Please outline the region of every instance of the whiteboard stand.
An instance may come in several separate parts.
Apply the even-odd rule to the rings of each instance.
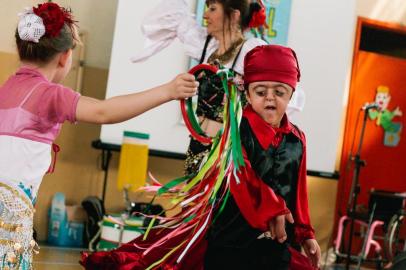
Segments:
[[[102,151],[101,166],[101,167],[104,172],[103,186],[102,197],[103,204],[106,205],[105,202],[105,198],[107,183],[109,168],[110,163],[112,156],[112,152],[120,152],[122,146],[116,145],[103,143],[101,140],[96,140],[91,142],[91,144],[93,148],[97,149]]]

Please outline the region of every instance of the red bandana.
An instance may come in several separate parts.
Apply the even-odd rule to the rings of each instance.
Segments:
[[[256,47],[247,53],[244,60],[244,83],[248,84],[252,82],[263,81],[274,81],[289,84],[294,90],[300,78],[300,71],[295,52],[290,48],[278,45],[263,45]]]

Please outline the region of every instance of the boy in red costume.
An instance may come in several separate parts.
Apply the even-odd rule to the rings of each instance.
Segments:
[[[246,55],[244,65],[244,81],[249,104],[244,110],[240,126],[240,134],[243,150],[245,165],[237,175],[239,181],[232,176],[230,182],[231,195],[222,213],[209,229],[208,238],[208,247],[205,258],[205,269],[289,269],[294,250],[288,246],[302,246],[315,267],[319,265],[320,249],[315,239],[309,216],[306,181],[306,145],[304,133],[287,120],[286,109],[300,76],[300,72],[294,51],[286,47],[274,45],[257,46]],[[256,239],[263,231],[267,237]],[[288,220],[285,232],[285,219]]]
[[[304,133],[287,120],[286,109],[300,76],[300,72],[294,51],[286,47],[274,45],[257,46],[246,55],[244,63],[244,81],[249,105],[244,109],[240,127],[240,134],[244,164],[239,170],[232,165],[226,170],[225,177],[219,177],[219,163],[215,163],[188,197],[196,197],[177,218],[181,217],[176,225],[152,229],[145,241],[140,237],[116,250],[83,256],[82,263],[87,269],[105,269],[136,270],[146,269],[207,270],[240,269],[271,270],[307,270],[317,268],[320,260],[320,249],[315,239],[309,216],[307,197],[306,176],[306,146]],[[217,193],[214,200],[203,201],[212,197],[216,179],[221,179],[218,186],[223,192]],[[308,257],[303,256],[294,248],[302,245]],[[183,213],[193,210],[193,218],[184,218]],[[220,153],[219,158],[223,161],[228,158]]]

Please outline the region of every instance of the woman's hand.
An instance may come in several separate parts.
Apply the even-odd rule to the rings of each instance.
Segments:
[[[180,74],[174,78],[170,83],[169,81],[169,93],[170,99],[183,99],[196,95],[199,84],[196,80],[194,76],[188,73],[182,73],[184,74]]]
[[[321,251],[319,246],[316,240],[314,239],[308,239],[303,242],[303,247],[306,254],[311,261],[313,266],[316,268],[319,268],[320,266]]]

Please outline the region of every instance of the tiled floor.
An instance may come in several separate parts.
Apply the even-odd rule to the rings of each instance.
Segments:
[[[34,269],[37,270],[84,270],[79,264],[80,254],[81,249],[64,248],[56,247],[52,247],[41,245],[41,249],[39,254],[34,257]]]
[[[39,254],[34,257],[34,269],[37,270],[83,270],[83,268],[79,265],[80,253],[83,249],[77,249],[56,247],[52,247],[44,245],[41,245],[41,249]],[[321,268],[321,270],[345,270],[345,265],[335,265],[333,266],[326,266]],[[361,267],[361,270],[369,270],[375,268],[369,268]],[[357,266],[353,266],[349,269],[354,270],[358,270]]]

